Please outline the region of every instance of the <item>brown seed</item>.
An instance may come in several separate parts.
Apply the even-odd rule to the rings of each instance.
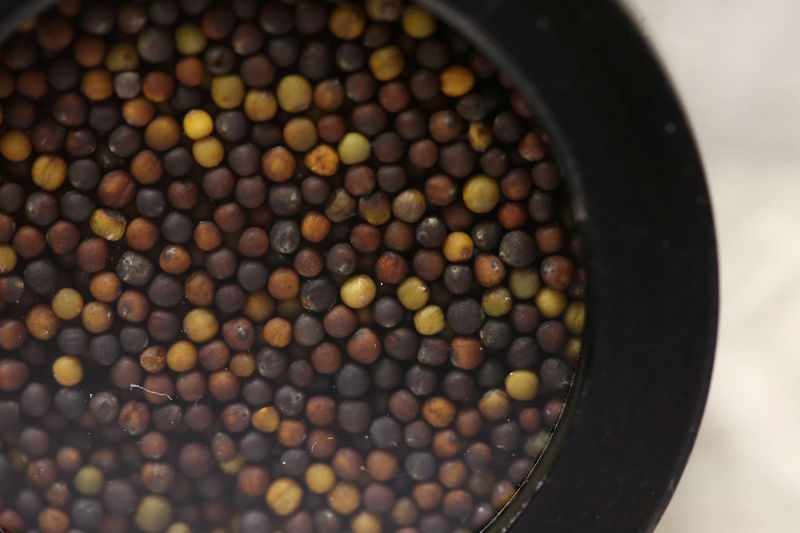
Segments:
[[[503,227],[508,230],[516,229],[520,228],[526,224],[528,220],[528,214],[524,205],[519,202],[507,202],[499,206],[497,216],[498,220]]]
[[[150,304],[146,296],[140,291],[134,289],[130,289],[122,293],[117,301],[116,307],[118,316],[124,320],[134,323],[139,323],[144,321],[148,316]]]
[[[299,293],[300,286],[297,274],[293,271],[287,268],[278,268],[270,276],[268,282],[268,290],[271,296],[279,300],[288,300],[296,297]]]
[[[184,292],[187,300],[193,305],[201,307],[208,306],[213,303],[214,295],[214,281],[205,271],[196,271],[189,275],[184,285]]]
[[[454,366],[466,370],[472,370],[478,367],[482,363],[484,358],[483,347],[478,339],[467,337],[458,337],[451,341],[451,361]]]
[[[221,402],[228,402],[233,400],[239,395],[240,389],[240,381],[233,373],[228,370],[221,370],[211,374],[208,379],[208,390],[214,398]]]
[[[323,342],[314,348],[311,353],[311,364],[314,370],[321,374],[334,374],[340,368],[342,361],[342,357],[341,352],[337,346],[329,342]]]
[[[84,307],[81,314],[81,321],[84,328],[91,333],[101,333],[107,331],[113,325],[114,315],[110,306],[102,302],[96,301],[94,302],[88,302]]]
[[[20,389],[27,383],[29,374],[28,368],[23,362],[10,359],[2,359],[0,362],[0,391],[15,391]]]
[[[39,304],[30,309],[27,314],[25,320],[26,326],[30,334],[35,338],[41,340],[48,340],[53,338],[57,333],[61,325],[61,321],[47,304]]]
[[[80,231],[77,226],[67,221],[59,220],[52,225],[47,231],[46,235],[46,239],[53,252],[57,254],[65,254],[74,250],[78,245],[80,238]]]
[[[51,507],[47,507],[38,514],[37,521],[42,533],[66,533],[69,527],[70,523],[68,515],[62,511]]]
[[[102,68],[95,68],[87,71],[83,76],[81,83],[81,90],[90,100],[97,101],[104,100],[113,95],[113,82],[111,74],[106,70]]]
[[[421,510],[431,510],[439,506],[443,497],[443,489],[437,482],[432,481],[428,482],[420,483],[414,487],[412,493],[414,500]]]
[[[323,215],[316,211],[309,211],[303,218],[301,225],[301,233],[303,237],[310,242],[317,243],[322,242],[327,236],[331,228],[331,222]]]
[[[121,428],[133,436],[137,436],[143,434],[149,425],[150,421],[150,411],[146,404],[134,401],[130,401],[123,405],[119,413],[118,422]]]
[[[141,252],[146,252],[152,249],[158,240],[160,232],[157,224],[152,220],[141,217],[137,217],[130,221],[127,227],[125,235],[128,246],[134,250]]]
[[[166,366],[166,350],[160,346],[149,346],[143,350],[139,358],[139,363],[144,370],[149,373],[160,373]]]
[[[109,249],[106,241],[99,238],[90,238],[84,240],[78,247],[76,253],[76,258],[78,266],[83,270],[90,273],[99,272],[105,268],[109,257]]]
[[[266,493],[269,486],[269,475],[265,469],[256,465],[249,465],[242,468],[237,477],[237,487],[242,493],[248,496],[260,496]]]
[[[296,168],[296,161],[294,155],[287,149],[279,146],[271,149],[262,156],[262,169],[267,178],[275,182],[282,182],[286,181],[292,177]]]
[[[299,420],[285,419],[279,423],[277,434],[277,439],[280,444],[287,447],[296,447],[301,445],[306,440],[307,434],[306,424]]]
[[[144,149],[138,152],[133,158],[130,165],[130,170],[132,175],[140,184],[147,185],[156,183],[161,179],[163,172],[163,165],[160,159],[153,151]]]
[[[127,172],[120,170],[115,170],[104,175],[99,184],[97,190],[97,194],[99,199],[102,204],[108,207],[117,209],[122,208],[132,201],[136,192],[136,185],[133,179]]]
[[[119,297],[122,292],[122,283],[115,273],[107,271],[102,272],[98,272],[92,279],[90,283],[90,292],[94,298],[102,302],[107,303],[113,302]]]
[[[177,62],[175,69],[175,76],[180,83],[188,87],[195,87],[201,85],[206,73],[205,68],[202,61],[196,57],[186,57]]]
[[[12,239],[12,246],[19,256],[25,259],[31,259],[40,255],[45,251],[47,244],[45,236],[40,230],[32,226],[23,226],[18,228]]]
[[[173,117],[162,115],[152,120],[147,126],[144,133],[144,140],[147,145],[154,150],[159,151],[165,151],[176,146],[180,138],[180,127]]]
[[[435,396],[430,398],[423,403],[422,414],[424,419],[434,427],[439,428],[447,427],[453,419],[456,411],[455,406],[450,400],[442,397]]]
[[[156,71],[151,71],[146,75],[142,81],[142,92],[144,96],[154,103],[161,103],[170,99],[174,91],[175,87],[175,82],[172,76],[164,72]]]

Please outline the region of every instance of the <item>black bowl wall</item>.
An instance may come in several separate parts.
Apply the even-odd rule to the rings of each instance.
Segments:
[[[610,0],[541,0],[417,0],[460,31],[493,58],[531,101],[544,129],[549,132],[571,185],[574,206],[586,241],[589,306],[581,374],[557,433],[523,493],[537,496],[526,505],[527,497],[517,498],[492,527],[503,530],[516,517],[510,531],[564,532],[593,531],[652,531],[672,495],[693,444],[701,418],[712,368],[717,316],[717,265],[713,223],[702,169],[689,127],[670,85],[646,43],[620,7]],[[20,22],[52,2],[33,0],[22,3],[0,0],[0,38],[7,37]]]

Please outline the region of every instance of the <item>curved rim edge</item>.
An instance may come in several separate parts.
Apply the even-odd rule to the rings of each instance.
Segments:
[[[530,102],[553,143],[569,181],[573,203],[587,246],[588,309],[582,373],[553,439],[541,460],[544,471],[535,475],[490,531],[652,531],[666,508],[691,452],[704,410],[713,364],[718,312],[718,270],[713,219],[702,166],[689,125],[671,85],[647,43],[619,5],[611,0],[554,0],[418,0],[494,60]]]

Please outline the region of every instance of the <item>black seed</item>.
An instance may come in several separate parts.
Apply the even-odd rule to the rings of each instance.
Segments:
[[[403,434],[402,426],[395,420],[387,415],[383,417],[377,418],[372,422],[369,432],[370,437],[376,447],[384,449],[394,449],[399,448],[402,442]]]
[[[154,267],[151,261],[145,256],[136,252],[128,251],[121,256],[116,268],[116,272],[121,281],[127,284],[138,287],[146,285],[150,280],[154,273]]]
[[[407,388],[413,393],[418,396],[426,396],[431,394],[437,388],[438,380],[434,371],[420,365],[415,365],[410,368],[406,374],[405,383]]]
[[[315,312],[324,312],[331,308],[337,301],[338,291],[335,285],[328,278],[318,278],[306,281],[301,285],[300,292],[301,303],[305,309]]]
[[[339,395],[346,397],[355,397],[363,395],[369,390],[370,384],[370,378],[369,374],[364,367],[352,362],[346,362],[337,373],[335,379],[336,389]]]
[[[448,324],[456,333],[464,335],[472,334],[478,331],[482,324],[485,316],[480,304],[477,300],[470,298],[462,298],[453,301],[447,309],[446,318]]]

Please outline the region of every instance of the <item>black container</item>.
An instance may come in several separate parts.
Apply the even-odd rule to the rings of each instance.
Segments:
[[[489,55],[532,103],[569,179],[574,208],[581,224],[587,250],[588,306],[582,369],[555,436],[527,484],[489,530],[514,532],[637,532],[653,530],[672,495],[695,440],[705,402],[712,367],[717,317],[717,265],[713,223],[703,173],[691,132],[671,86],[649,48],[622,8],[610,0],[418,0]],[[0,38],[6,37],[25,19],[51,3],[47,0],[0,1]]]

